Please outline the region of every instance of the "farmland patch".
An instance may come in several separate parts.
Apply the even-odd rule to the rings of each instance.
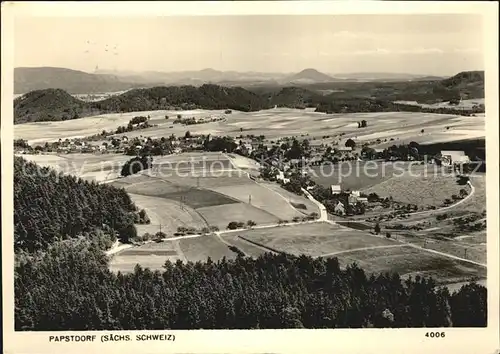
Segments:
[[[253,220],[257,225],[261,225],[277,223],[279,219],[275,216],[269,213],[250,205],[243,203],[237,203],[235,204],[230,204],[206,207],[197,209],[197,212],[201,214],[205,220],[207,220],[208,224],[219,227],[219,229],[224,230],[231,221],[242,222],[246,223],[249,220]]]
[[[216,235],[207,235],[194,238],[188,238],[179,240],[179,244],[182,251],[188,261],[196,262],[200,261],[205,262],[209,256],[214,261],[219,261],[224,257],[227,259],[235,259],[237,254],[230,250],[228,246],[221,241]]]
[[[312,256],[322,256],[355,249],[374,247],[394,246],[395,242],[381,237],[377,237],[358,231],[340,227],[326,223],[315,223],[293,226],[288,226],[272,229],[253,230],[247,231],[243,234],[245,238],[251,240],[268,247],[291,254],[298,255],[304,254]]]
[[[481,278],[486,276],[486,268],[469,263],[428,252],[409,246],[394,248],[362,250],[349,253],[340,254],[336,256],[339,260],[341,266],[346,266],[355,262],[361,267],[374,273],[389,272],[396,272],[403,276],[410,276],[414,277],[418,275],[428,277],[432,277],[440,284],[450,283],[468,280],[473,277]]]

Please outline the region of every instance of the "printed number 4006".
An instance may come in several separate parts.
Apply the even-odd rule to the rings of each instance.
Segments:
[[[432,338],[444,338],[445,336],[445,332],[428,332],[424,335],[427,337]]]

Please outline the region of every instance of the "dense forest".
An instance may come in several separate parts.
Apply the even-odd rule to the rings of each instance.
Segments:
[[[426,279],[403,280],[396,274],[369,275],[355,265],[341,269],[336,258],[314,258],[265,254],[256,259],[239,257],[234,260],[198,263],[166,262],[164,271],[152,271],[137,266],[132,274],[113,274],[108,270],[106,257],[93,242],[83,239],[76,242],[61,241],[54,244],[45,252],[19,255],[15,273],[15,330],[37,330],[172,329],[240,329],[307,328],[460,327],[486,327],[486,288],[472,283],[451,295],[446,288],[436,289],[433,281]]]
[[[19,157],[14,157],[14,246],[16,250],[34,251],[45,248],[55,241],[82,236],[91,237],[102,240],[104,248],[117,237],[123,241],[127,241],[136,235],[134,222],[137,218],[138,210],[125,191],[105,184],[100,185],[71,176],[63,176],[51,169],[38,166]]]
[[[484,107],[467,110],[455,109],[453,105],[445,108],[424,108],[413,105],[393,104],[394,100],[415,101],[423,103],[448,102],[456,102],[461,98],[484,98],[484,72],[464,72],[445,80],[394,82],[372,82],[368,83],[344,82],[285,87],[254,87],[246,89],[241,87],[227,87],[211,84],[205,84],[199,87],[191,86],[161,86],[143,89],[134,89],[98,102],[84,102],[73,97],[63,90],[48,89],[31,92],[14,100],[14,123],[20,123],[42,121],[57,121],[107,113],[157,110],[228,109],[247,112],[277,107],[302,108],[311,107],[320,112],[332,113],[401,111],[458,114],[468,115],[479,112],[484,112]]]
[[[121,95],[112,97],[102,101],[92,103],[92,106],[97,109],[108,112],[118,112],[141,111],[168,109],[194,109],[198,108],[211,109],[232,109],[242,111],[254,111],[269,108],[269,105],[259,95],[239,87],[226,87],[210,84],[205,84],[199,87],[189,86],[173,86],[167,87],[163,86],[146,89],[139,89],[131,90]]]

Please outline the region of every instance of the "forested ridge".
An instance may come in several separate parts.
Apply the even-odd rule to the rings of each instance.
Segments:
[[[45,248],[56,240],[74,238],[80,236],[100,238],[107,244],[115,239],[115,235],[124,241],[134,237],[136,233],[134,223],[137,210],[127,193],[123,190],[105,184],[99,185],[93,182],[88,182],[73,176],[64,176],[51,169],[39,166],[20,157],[14,157],[14,246],[16,250],[34,251]]]

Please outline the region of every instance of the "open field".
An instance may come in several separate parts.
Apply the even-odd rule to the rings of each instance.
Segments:
[[[154,159],[153,164],[152,171],[158,171],[158,173],[168,173],[169,171],[176,172],[180,172],[184,174],[191,172],[194,174],[198,172],[212,173],[217,172],[224,170],[231,169],[232,166],[229,160],[221,159],[201,159],[187,158],[183,160],[179,161],[172,161],[172,159],[168,159],[163,158],[164,161],[159,162]]]
[[[227,245],[222,242],[217,236],[213,235],[204,236],[195,238],[187,238],[178,241],[181,249],[186,259],[186,260],[194,262],[200,261],[205,262],[209,256],[214,261],[218,261],[225,257],[228,259],[233,259],[237,257],[236,253],[230,250]]]
[[[464,189],[469,191],[469,187],[458,185],[456,176],[450,176],[446,175],[429,173],[427,176],[406,173],[398,177],[395,176],[363,191],[366,193],[375,193],[382,197],[392,197],[394,201],[409,204],[415,204],[421,206],[425,205],[438,207],[442,205],[445,199],[451,199],[452,194],[459,195],[459,190]]]
[[[269,188],[280,195],[285,199],[289,201],[296,209],[303,213],[308,214],[315,212],[319,214],[320,212],[319,208],[312,201],[305,197],[297,195],[286,190],[282,188],[278,184],[270,182],[263,181],[258,183],[265,188]]]
[[[100,182],[114,179],[118,177],[122,166],[130,158],[129,156],[113,154],[76,154],[44,154],[32,155],[28,154],[18,155],[25,159],[34,162],[43,167],[49,167],[65,174],[70,174],[81,178],[85,180]]]
[[[484,237],[484,242],[475,242],[474,238],[471,238],[468,243],[465,239],[442,238],[434,235],[431,231],[424,235],[415,234],[408,232],[392,232],[394,238],[396,238],[400,241],[413,244],[413,245],[427,249],[431,251],[443,252],[452,256],[466,259],[476,263],[485,264],[487,263],[486,257],[487,257],[486,237]],[[480,233],[476,235],[480,241],[481,238]]]
[[[46,122],[19,124],[14,127],[15,138],[22,138],[31,143],[43,143],[47,141],[55,141],[62,137],[69,138],[88,136],[126,124],[136,115],[151,115],[150,123],[159,126],[126,133],[129,137],[141,136],[148,137],[159,137],[174,134],[178,136],[183,135],[188,130],[193,134],[204,134],[237,136],[241,134],[265,135],[270,140],[286,136],[297,136],[306,135],[310,138],[320,138],[326,135],[334,136],[343,133],[341,144],[348,138],[352,138],[359,142],[381,139],[381,144],[389,144],[415,141],[419,143],[458,140],[485,136],[484,129],[485,117],[466,117],[450,115],[409,112],[395,112],[328,114],[316,112],[311,109],[300,110],[296,109],[279,108],[255,112],[234,112],[225,116],[227,121],[222,121],[186,126],[172,123],[178,113],[184,117],[222,115],[222,111],[199,110],[189,111],[153,111],[103,115],[59,122]],[[357,121],[367,120],[367,127],[362,129],[357,128]],[[170,115],[170,119],[165,119],[165,115]],[[422,135],[421,129],[426,130]]]
[[[196,211],[202,215],[209,225],[217,226],[219,229],[224,230],[231,221],[242,222],[246,223],[249,220],[253,220],[258,225],[274,224],[279,221],[278,217],[270,213],[245,203],[237,203],[233,204],[229,204],[199,208]]]
[[[369,249],[371,250],[362,250],[336,255],[342,267],[355,262],[362,268],[370,272],[376,273],[385,272],[396,272],[405,277],[411,276],[414,277],[418,275],[428,277],[432,277],[440,284],[453,283],[462,281],[466,281],[474,277],[481,278],[486,278],[486,268],[469,263],[428,252],[409,246],[402,246],[404,247]]]
[[[348,189],[353,190],[363,190],[371,187],[388,180],[394,176],[400,175],[410,167],[410,162],[399,161],[395,162],[375,161],[347,161],[336,164],[327,164],[311,168],[310,177],[317,183],[328,188],[332,185],[339,184],[344,190]]]
[[[314,256],[332,255],[336,253],[360,248],[394,246],[395,242],[381,237],[371,236],[367,233],[327,223],[313,223],[307,224],[279,227],[271,229],[251,230],[245,231],[237,234],[249,240],[256,242],[264,246],[291,254],[298,255],[304,254]]]
[[[126,273],[133,272],[135,265],[139,264],[144,268],[149,268],[152,270],[161,270],[166,261],[176,262],[178,260],[186,260],[175,242],[163,242],[158,244],[154,243],[150,243],[137,247],[127,249],[120,252],[112,257],[110,263],[110,269],[115,272],[120,271]]]
[[[179,175],[172,175],[163,177],[169,182],[188,187],[196,187],[215,190],[220,187],[234,187],[250,185],[255,183],[246,176],[241,175],[236,171],[225,171],[219,173],[201,172],[194,175],[185,176]]]
[[[200,208],[225,204],[231,204],[240,202],[222,194],[205,189],[174,184],[162,179],[154,177],[151,177],[151,181],[141,182],[129,185],[124,185],[121,180],[116,182],[112,182],[113,185],[124,187],[128,193],[168,199],[176,202],[185,204],[192,208]]]
[[[425,108],[442,108],[465,109],[470,109],[474,106],[486,103],[484,98],[478,98],[476,99],[469,99],[461,100],[458,104],[454,105],[450,105],[449,102],[443,102],[431,104],[427,104],[419,103],[415,101],[395,101],[394,103],[402,104],[419,106]]]
[[[135,225],[139,234],[143,234],[147,232],[153,235],[160,230],[170,236],[176,232],[178,227],[192,227],[199,230],[208,225],[199,213],[185,205],[181,208],[180,204],[168,199],[134,194],[130,194],[132,200],[138,208],[145,209],[152,223],[143,225]]]
[[[260,164],[256,161],[252,159],[236,154],[225,154],[229,159],[233,165],[235,167],[251,174],[259,174]]]
[[[234,186],[227,186],[212,188],[212,190],[238,200],[244,203],[249,203],[253,206],[274,215],[280,219],[286,220],[290,220],[294,217],[300,217],[304,215],[293,207],[285,198],[273,191],[265,188],[250,180],[248,180],[250,183],[246,185]]]
[[[236,247],[241,251],[245,253],[245,255],[251,257],[256,258],[265,253],[271,252],[271,251],[263,247],[256,246],[256,245],[244,240],[240,236],[236,234],[231,233],[221,236],[223,240]]]

